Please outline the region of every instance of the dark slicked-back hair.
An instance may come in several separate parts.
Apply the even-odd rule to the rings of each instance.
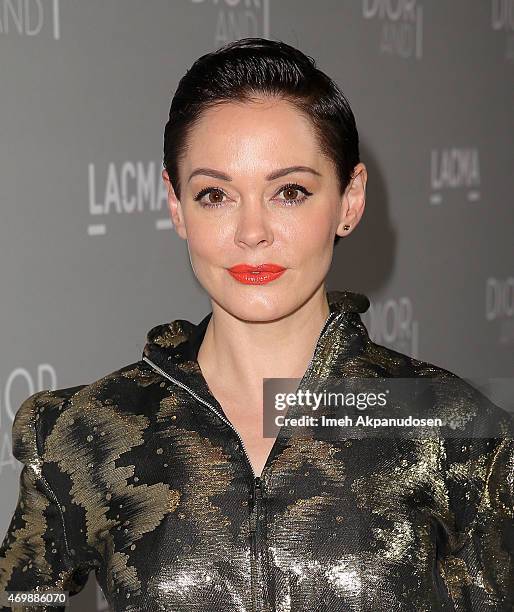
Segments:
[[[173,97],[164,133],[164,164],[176,195],[180,201],[181,188],[178,169],[187,152],[188,135],[206,110],[224,103],[235,102],[250,102],[263,97],[276,97],[290,103],[311,121],[318,139],[320,152],[332,161],[336,170],[341,196],[351,180],[354,167],[359,163],[359,139],[354,116],[347,99],[334,81],[316,67],[314,59],[286,43],[262,38],[243,38],[204,55],[197,59],[181,79]],[[335,235],[334,246],[341,238]]]

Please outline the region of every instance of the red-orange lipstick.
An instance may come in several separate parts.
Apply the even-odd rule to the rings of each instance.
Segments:
[[[286,269],[278,264],[268,263],[262,264],[238,264],[227,269],[234,279],[244,284],[249,284],[258,285],[267,283],[279,277],[285,272]]]

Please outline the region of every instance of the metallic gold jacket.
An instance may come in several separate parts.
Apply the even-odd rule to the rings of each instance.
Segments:
[[[0,551],[0,591],[61,590],[78,593],[92,569],[113,611],[234,612],[475,611],[514,611],[514,442],[512,434],[491,438],[361,439],[323,440],[307,434],[294,437],[286,426],[281,429],[260,478],[254,474],[242,441],[203,379],[196,357],[211,313],[197,325],[181,319],[150,329],[141,359],[91,383],[63,389],[38,391],[22,403],[13,422],[13,453],[23,463],[18,503]],[[499,420],[508,414],[487,401],[474,387],[447,371],[372,342],[359,316],[369,308],[369,299],[360,293],[328,292],[330,312],[299,388],[319,388],[347,377],[434,377],[458,382],[441,401],[444,409],[475,419],[485,410]],[[24,610],[58,610],[63,608],[25,606]]]

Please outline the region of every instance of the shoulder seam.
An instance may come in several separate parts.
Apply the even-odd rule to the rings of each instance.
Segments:
[[[58,509],[62,524],[65,547],[67,555],[71,558],[72,556],[69,546],[66,532],[66,528],[62,509],[57,496],[48,482],[42,473],[42,465],[43,461],[40,452],[41,445],[38,434],[38,430],[35,423],[35,415],[34,411],[37,400],[46,390],[42,390],[36,394],[31,405],[31,425],[34,431],[35,446],[35,450],[39,466],[38,473],[34,470],[36,478],[40,481],[47,492],[50,495]],[[67,402],[69,398],[63,398],[60,406]]]

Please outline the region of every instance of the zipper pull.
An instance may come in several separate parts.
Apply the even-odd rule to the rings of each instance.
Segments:
[[[254,499],[255,501],[259,500],[259,502],[262,498],[262,484],[260,476],[256,476],[254,479]]]
[[[258,508],[257,504],[261,501],[262,497],[262,485],[260,477],[256,476],[253,483],[253,490],[252,507],[250,515],[250,531],[252,534],[256,532],[257,526],[257,512]]]

